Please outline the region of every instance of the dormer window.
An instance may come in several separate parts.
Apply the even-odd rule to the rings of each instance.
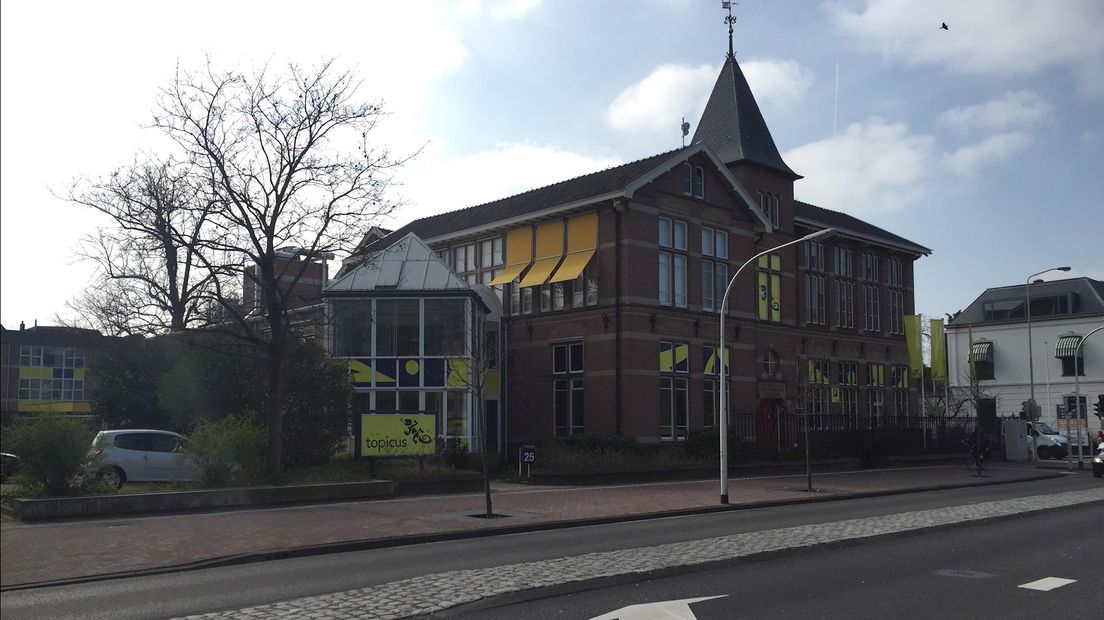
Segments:
[[[779,225],[779,196],[759,191],[758,195],[761,210],[766,218],[770,221],[773,227],[777,228]]]
[[[683,171],[683,193],[688,196],[692,195],[693,190],[692,186],[693,186],[692,176],[693,172],[691,164],[685,161],[682,167]]]
[[[704,197],[704,171],[702,167],[699,166],[694,168],[693,175],[693,196],[700,199]]]

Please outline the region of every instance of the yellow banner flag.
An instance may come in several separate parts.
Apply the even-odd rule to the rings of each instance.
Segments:
[[[944,334],[944,321],[941,319],[933,319],[930,322],[931,350],[932,379],[945,381],[947,378],[947,364]]]
[[[906,341],[908,353],[910,371],[911,377],[919,379],[923,377],[923,370],[922,349],[920,325],[920,319],[919,315],[904,315],[904,322]]]

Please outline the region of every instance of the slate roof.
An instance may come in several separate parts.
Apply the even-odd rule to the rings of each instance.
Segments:
[[[911,249],[919,254],[930,255],[932,250],[862,220],[841,212],[834,211],[807,203],[795,200],[795,222],[800,223],[813,224],[824,228],[833,227],[838,229],[842,232],[847,232],[876,241],[882,241],[890,245]]]
[[[558,206],[624,190],[627,185],[650,171],[679,152],[693,147],[683,147],[600,171],[584,175],[479,205],[415,220],[394,231],[372,246],[384,247],[412,232],[422,239],[430,239],[462,230],[488,225],[503,220],[522,216]]]
[[[1085,277],[1080,277],[1034,283],[1030,285],[1032,299],[1047,296],[1061,296],[1072,292],[1078,295],[1079,307],[1072,314],[1032,317],[1033,321],[1091,315],[1104,315],[1104,282]],[[984,318],[984,304],[990,302],[1010,301],[1015,302],[1022,302],[1026,300],[1025,290],[1026,282],[1014,285],[987,289],[964,310],[950,322],[948,326],[961,326],[986,322]],[[1010,322],[1026,322],[1026,319],[1016,318]]]
[[[104,341],[104,337],[98,330],[60,326],[35,326],[31,328],[10,330],[3,327],[2,332],[2,341],[6,344],[29,344],[47,346],[93,346]]]
[[[725,164],[741,161],[754,163],[782,173],[794,179],[802,178],[789,168],[780,155],[744,75],[734,57],[729,55],[726,59],[694,134],[692,144],[704,142],[716,153]]]

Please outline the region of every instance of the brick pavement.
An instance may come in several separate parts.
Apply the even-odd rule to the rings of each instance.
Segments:
[[[225,618],[355,618],[388,620],[428,614],[485,598],[536,588],[733,559],[764,553],[942,526],[1104,500],[1104,489],[1051,494],[776,529],[690,541],[476,569],[450,571],[401,580],[360,589],[308,597],[272,604],[187,617],[191,620],[213,620]]]
[[[466,494],[231,511],[62,522],[37,525],[5,524],[0,532],[0,584],[7,586],[173,566],[235,555],[271,552],[307,546],[408,535],[431,534],[580,519],[614,517],[716,506],[719,491],[716,480],[594,487],[549,488],[504,485],[494,492],[494,511],[511,515],[508,519],[483,520],[466,516],[483,511],[483,494]],[[955,467],[922,468],[821,474],[814,479],[821,496],[835,496],[973,482],[964,469]],[[732,480],[730,499],[736,504],[805,499],[803,475]],[[987,472],[989,483],[1039,476],[1035,469],[999,468]]]

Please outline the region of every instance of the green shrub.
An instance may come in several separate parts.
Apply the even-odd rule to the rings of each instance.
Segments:
[[[6,450],[20,457],[20,468],[16,478],[29,492],[51,496],[70,495],[80,491],[74,486],[75,480],[87,460],[94,434],[78,421],[58,414],[36,414],[32,421],[14,424],[4,431]]]
[[[453,438],[445,440],[438,440],[437,450],[432,460],[451,469],[462,469],[467,465],[469,451],[466,442],[460,439]]]
[[[719,463],[719,428],[711,427],[692,431],[687,436],[683,448],[688,458],[697,461]],[[727,443],[729,463],[741,462],[743,456],[743,443],[738,435],[734,431],[729,431]]]
[[[221,419],[200,421],[189,439],[187,450],[196,461],[200,469],[200,483],[205,486],[221,486],[256,483],[262,479],[265,467],[266,434],[264,429],[243,416],[232,416]]]

